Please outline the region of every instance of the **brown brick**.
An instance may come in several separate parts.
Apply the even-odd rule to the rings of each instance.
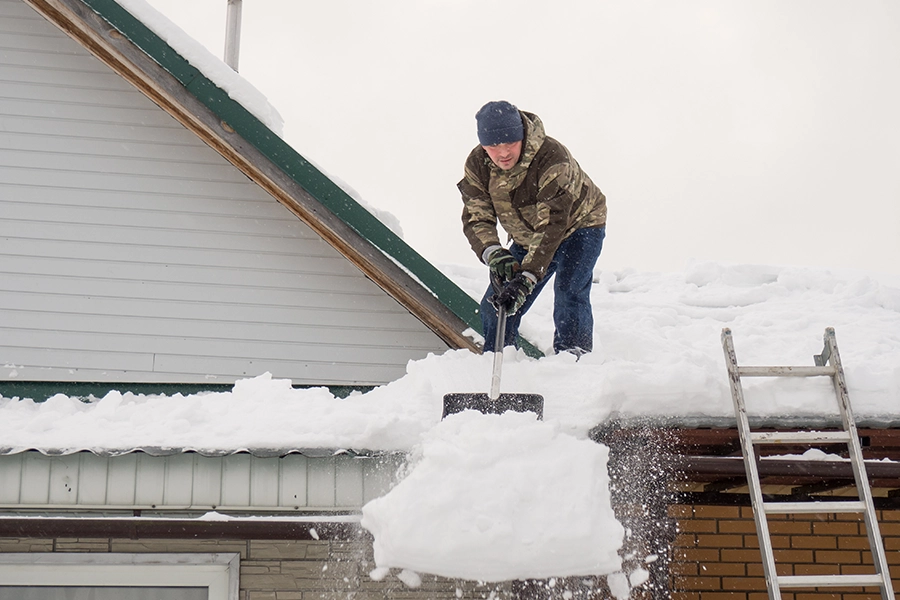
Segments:
[[[860,534],[859,522],[839,522],[833,521],[831,522],[820,522],[812,523],[813,534],[820,535],[852,536],[856,536]]]
[[[746,565],[743,563],[729,563],[719,562],[700,565],[700,576],[724,576],[741,577],[746,575]]]
[[[241,561],[240,568],[240,572],[242,575],[247,574],[255,574],[278,573],[280,572],[280,564],[276,561]]]
[[[835,537],[831,536],[792,536],[790,547],[795,548],[828,549],[837,549],[837,541]]]
[[[673,547],[695,547],[697,544],[697,539],[695,535],[686,533],[684,534],[677,534],[673,541]]]
[[[70,538],[57,538],[53,549],[58,552],[110,552],[110,541],[104,538],[94,539]]]
[[[700,600],[700,594],[696,592],[680,592],[682,591],[675,592],[673,591],[670,596],[671,600]]]
[[[54,539],[10,538],[0,538],[0,553],[15,552],[52,552]]]
[[[327,558],[329,554],[329,542],[323,541],[279,540],[251,540],[249,546],[249,558],[253,560],[266,559],[317,559],[322,560]]]
[[[299,579],[292,574],[288,575],[277,573],[269,573],[267,574],[242,574],[240,578],[240,585],[243,589],[274,592],[276,590],[297,590],[308,586],[308,580],[303,579]]]
[[[868,538],[865,536],[855,535],[857,536],[838,536],[837,539],[839,549],[848,550],[864,550],[869,549],[869,545]]]
[[[900,511],[896,510],[885,510],[883,511],[879,511],[879,522],[887,522],[891,521],[896,522],[900,522]]]
[[[738,519],[741,515],[740,507],[718,506],[694,506],[694,516],[698,519]]]
[[[710,591],[701,593],[701,600],[745,600],[747,596],[746,592],[723,591],[717,591],[713,592]]]
[[[755,534],[756,531],[754,522],[745,520],[720,520],[718,523],[719,526],[718,531],[721,533],[732,533]]]
[[[843,595],[839,593],[813,592],[799,592],[795,594],[795,600],[841,600]],[[866,600],[875,600],[871,597]]]
[[[678,526],[678,531],[685,533],[716,533],[718,522],[714,520],[696,519],[688,520],[679,521]]]
[[[721,560],[724,562],[732,562],[757,563],[761,563],[761,555],[759,550],[747,549],[721,549]]]
[[[675,589],[684,590],[717,590],[721,589],[721,580],[717,577],[675,577]]]
[[[875,574],[875,570],[873,565],[840,565],[840,570],[841,574]]]
[[[143,553],[147,552],[160,553],[194,553],[198,552],[211,553],[240,553],[242,559],[247,558],[247,543],[242,541],[227,540],[183,539],[141,539],[137,540],[125,539],[111,539],[110,544],[110,552],[126,552]]]
[[[695,576],[699,574],[699,564],[696,562],[674,562],[669,567],[670,574],[684,576]]]
[[[815,564],[799,564],[794,566],[794,575],[830,575],[839,574],[839,568],[837,565]]]
[[[679,561],[694,562],[715,562],[720,560],[719,549],[709,549],[691,548],[689,549],[678,549],[674,551],[675,560]]]
[[[749,577],[764,577],[765,570],[761,562],[759,563],[746,564],[746,575]],[[790,565],[776,565],[776,573],[779,575],[791,575],[793,572]]]
[[[744,545],[744,536],[733,534],[699,534],[697,537],[697,547],[742,548]]]
[[[769,522],[769,532],[773,535],[809,535],[812,530],[811,523],[807,521],[776,521],[772,522]]]
[[[774,554],[776,563],[812,563],[814,560],[814,554],[812,550],[785,549],[774,550]]]
[[[900,522],[879,522],[879,529],[883,537],[900,536]]]
[[[822,564],[862,564],[861,553],[852,551],[829,551],[819,550],[815,552],[815,562]]]
[[[766,583],[764,578],[738,577],[728,577],[722,579],[722,589],[729,590],[744,590],[749,591],[766,589]]]

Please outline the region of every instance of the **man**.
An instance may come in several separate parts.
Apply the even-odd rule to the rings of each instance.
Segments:
[[[567,351],[579,356],[593,349],[593,320],[590,298],[593,270],[602,248],[606,222],[606,199],[562,144],[545,134],[542,122],[536,115],[519,110],[508,101],[486,103],[476,115],[479,144],[469,155],[465,164],[465,175],[458,185],[464,205],[462,219],[464,232],[473,250],[503,284],[503,289],[494,300],[506,306],[508,314],[504,345],[513,345],[517,337],[520,321],[550,277],[555,274],[554,293],[554,349],[557,353]],[[494,293],[490,286],[480,304],[485,340],[484,351],[494,351],[498,315],[490,300]],[[498,221],[512,241],[508,249],[502,247],[497,230]]]

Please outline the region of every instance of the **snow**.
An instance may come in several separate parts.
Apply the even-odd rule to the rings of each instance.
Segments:
[[[611,509],[607,469],[608,447],[562,433],[556,423],[538,421],[534,413],[507,413],[503,415],[484,415],[471,410],[449,416],[427,432],[413,459],[414,469],[385,496],[364,506],[361,524],[373,533],[376,564],[483,581],[494,581],[617,572],[621,563],[617,552],[624,534]],[[428,489],[427,500],[423,502],[423,491]]]
[[[588,439],[588,430],[611,419],[654,418],[690,424],[700,421],[734,423],[720,337],[723,327],[731,328],[740,365],[812,365],[812,355],[822,351],[825,327],[834,327],[857,422],[884,426],[900,424],[900,282],[865,274],[803,268],[702,262],[676,273],[596,272],[592,296],[595,319],[595,350],[579,360],[568,354],[533,359],[510,347],[504,353],[502,392],[540,393],[546,399],[543,422],[527,414],[485,415],[467,412],[440,419],[445,392],[487,392],[493,359],[461,350],[410,361],[403,379],[338,400],[325,389],[292,389],[291,382],[265,374],[237,382],[230,392],[152,397],[112,391],[102,398],[81,399],[58,395],[42,403],[20,398],[0,398],[0,437],[7,453],[36,448],[48,452],[125,452],[140,448],[233,452],[245,449],[361,449],[408,452],[411,458],[405,477],[387,495],[365,506],[361,523],[375,533],[375,578],[397,569],[408,585],[415,585],[418,571],[493,582],[504,578],[602,574],[617,598],[647,579],[639,570],[623,574],[617,557],[623,533],[610,508],[606,448]],[[746,381],[745,390],[750,416],[809,419],[837,415],[830,381],[784,378]],[[545,351],[552,345],[552,293],[548,288],[524,320],[523,332]],[[472,296],[480,296],[486,277],[484,269],[445,264],[442,269]]]
[[[857,420],[885,425],[897,424],[900,393],[900,285],[868,276],[805,268],[697,263],[680,273],[597,272],[593,293],[595,350],[578,361],[569,353],[533,359],[511,347],[505,350],[501,391],[543,394],[546,419],[568,434],[583,440],[592,427],[615,418],[656,417],[689,423],[696,419],[733,421],[733,414],[719,335],[723,327],[731,327],[740,364],[812,365],[812,355],[822,351],[824,328],[834,326]],[[170,396],[148,396],[114,391],[86,402],[59,394],[42,403],[16,398],[0,398],[0,439],[7,453],[34,448],[61,453],[85,450],[115,453],[141,448],[168,448],[217,453],[250,449],[342,448],[410,452],[440,420],[444,393],[488,391],[493,360],[459,349],[409,362],[406,376],[368,392],[337,400],[326,388],[292,389],[291,382],[264,374],[237,382],[232,391]],[[805,417],[833,414],[829,381],[786,378],[745,382],[749,414],[758,416]],[[545,351],[552,345],[552,290],[547,289],[524,320],[523,332]],[[445,265],[442,269],[472,295],[479,295],[486,275],[484,268]]]
[[[180,55],[232,98],[239,103],[279,137],[283,136],[284,121],[281,115],[261,92],[198,42],[153,7],[145,0],[116,0],[120,5],[168,44]]]

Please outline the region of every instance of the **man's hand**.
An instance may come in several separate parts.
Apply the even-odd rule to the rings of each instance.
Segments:
[[[536,285],[536,278],[530,273],[526,271],[519,271],[506,285],[503,290],[492,299],[492,304],[496,307],[505,306],[508,316],[514,315],[521,308]]]
[[[487,258],[487,262],[490,269],[503,283],[511,281],[521,269],[520,264],[507,249],[500,247],[490,253]]]

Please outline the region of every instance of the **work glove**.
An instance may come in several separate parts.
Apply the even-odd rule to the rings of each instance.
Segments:
[[[509,282],[521,269],[520,264],[507,249],[499,247],[489,254],[486,261],[492,273],[503,283]]]
[[[492,297],[490,301],[497,308],[504,306],[509,317],[519,311],[534,288],[536,284],[536,278],[530,273],[526,271],[520,271],[511,279],[499,293]]]

